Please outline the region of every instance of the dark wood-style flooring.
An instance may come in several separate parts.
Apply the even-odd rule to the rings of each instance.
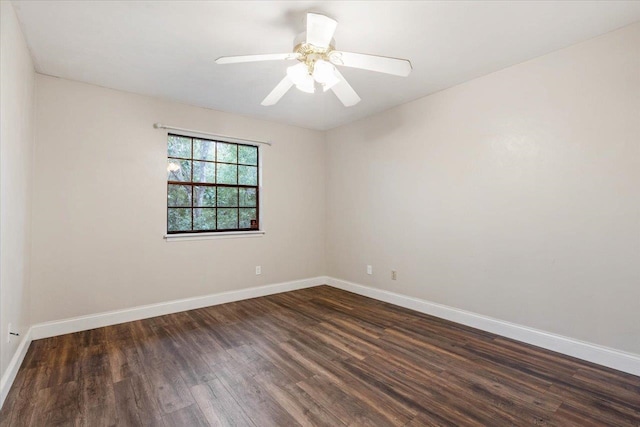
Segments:
[[[203,425],[268,426],[324,425],[329,426],[531,425],[582,426],[640,426],[640,378],[326,286],[322,286],[87,331],[33,341],[0,415],[0,426],[39,426],[72,425],[100,426],[157,425],[186,427]]]

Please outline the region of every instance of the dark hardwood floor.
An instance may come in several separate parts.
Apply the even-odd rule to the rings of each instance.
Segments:
[[[101,426],[154,425],[175,426],[224,425],[245,426],[346,425],[393,426],[472,425],[640,426],[640,378],[329,287],[323,286],[206,308],[67,335],[33,341],[0,415],[1,426],[39,426],[72,425]]]

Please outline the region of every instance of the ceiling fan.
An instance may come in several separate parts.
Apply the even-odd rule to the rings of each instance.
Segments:
[[[331,89],[342,103],[347,107],[357,104],[361,99],[339,71],[335,65],[368,70],[400,76],[407,76],[411,71],[412,67],[409,60],[355,53],[335,50],[335,42],[333,38],[338,22],[324,15],[313,13],[307,13],[306,22],[306,33],[302,33],[295,38],[293,53],[267,54],[224,57],[217,58],[215,63],[222,64],[277,60],[298,60],[298,64],[288,67],[285,77],[278,84],[266,97],[261,104],[265,106],[275,105],[293,85],[303,92],[314,93],[318,82],[324,91]]]

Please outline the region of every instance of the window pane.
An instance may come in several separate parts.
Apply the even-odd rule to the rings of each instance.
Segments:
[[[217,144],[217,162],[237,163],[237,144],[231,144],[219,142]]]
[[[216,187],[204,186],[194,186],[194,206],[203,207],[215,207],[216,199]]]
[[[253,165],[257,166],[258,156],[258,148],[256,147],[245,146],[239,145],[238,148],[238,163]]]
[[[222,184],[237,184],[237,167],[239,167],[235,165],[221,164],[217,164],[217,183]]]
[[[179,208],[168,208],[168,231],[190,231],[192,223],[191,213],[191,209]]]
[[[168,207],[191,207],[192,191],[192,187],[187,185],[168,185]]]
[[[198,182],[215,183],[215,163],[193,161],[193,182]]]
[[[194,209],[194,230],[216,230],[216,209],[207,208],[205,209]]]
[[[167,170],[168,184],[167,219],[169,232],[247,229],[257,228],[258,198],[258,166],[259,148],[254,146],[222,142],[184,136],[168,135],[168,157]]]
[[[215,161],[215,149],[216,143],[213,141],[194,139],[193,142],[193,157],[194,159]]]
[[[169,135],[168,140],[168,156],[170,157],[191,158],[191,138],[183,137],[179,136]]]
[[[168,159],[167,169],[168,177],[168,181],[189,182],[191,181],[191,161],[187,160]]]
[[[251,166],[238,166],[238,178],[239,184],[244,185],[257,185],[257,167]]]
[[[234,187],[218,187],[217,193],[218,191],[217,206],[220,207],[238,207],[238,188]]]
[[[238,209],[231,208],[223,208],[218,210],[218,229],[238,229]]]
[[[256,207],[256,189],[252,188],[240,188],[239,190],[240,202],[239,200],[240,206],[247,207]]]
[[[256,208],[250,208],[248,209],[244,208],[239,209],[240,215],[239,228],[251,228],[251,220],[257,220],[256,213]]]

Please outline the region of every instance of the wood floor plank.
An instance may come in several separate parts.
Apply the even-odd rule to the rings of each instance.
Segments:
[[[80,405],[80,392],[78,383],[74,381],[70,381],[62,384],[46,388],[39,391],[35,398],[43,404],[37,405],[32,421],[32,425],[38,426],[61,425],[72,425],[82,413]]]
[[[47,365],[41,364],[29,365],[36,367],[25,368],[24,363],[18,375],[24,374],[24,378],[18,391],[14,392],[12,388],[0,412],[11,411],[11,415],[6,418],[12,421],[8,424],[18,426],[31,425],[38,405],[43,404],[34,398],[38,395],[39,391],[48,387],[48,375],[51,370]]]
[[[399,378],[393,370],[385,371],[385,367],[380,367],[376,370],[370,370],[365,361],[352,360],[338,362],[339,367],[359,381],[381,391],[387,398],[397,402],[415,413],[429,414],[431,418],[445,421],[453,419],[458,424],[463,420],[467,422],[477,421],[479,416],[484,416],[482,411],[475,411],[470,414],[465,414],[466,406],[460,409],[457,403],[466,401],[453,396],[450,389],[441,383],[437,385],[432,382],[424,384],[417,380],[410,380],[406,378]]]
[[[397,423],[401,425],[409,421],[416,413],[411,408],[396,400],[391,396],[382,392],[379,388],[358,378],[340,367],[332,360],[325,358],[319,353],[314,353],[307,347],[298,347],[300,351],[290,343],[281,345],[291,357],[298,360],[318,377],[327,379],[335,384],[347,393],[368,405],[374,411],[379,413],[393,424]]]
[[[114,393],[116,404],[117,425],[125,425],[164,426],[165,424],[162,418],[163,414],[154,398],[152,388],[144,376],[132,376],[114,384]]]
[[[178,410],[164,416],[165,423],[169,426],[178,426],[201,427],[206,427],[210,425],[197,404],[193,404],[189,406]]]
[[[297,388],[293,387],[293,383],[286,384],[286,381],[282,381],[282,377],[274,378],[279,376],[272,371],[265,371],[253,377],[273,399],[276,402],[302,426],[338,426],[345,425],[328,410],[319,405],[305,393]]]
[[[24,384],[28,369],[21,369],[18,372],[11,388],[7,396],[3,407],[0,411],[0,427],[8,427],[11,423],[11,419],[14,413],[14,409],[18,404],[18,396]],[[23,366],[25,366],[25,361],[23,361]]]
[[[96,375],[88,374],[81,377],[79,381],[79,399],[80,413],[76,418],[80,420],[80,424],[89,426],[100,425],[111,426],[116,424],[117,418],[115,400],[115,395],[111,378],[105,371],[102,375]]]
[[[461,325],[326,286],[310,288],[33,341],[0,413],[0,427],[66,425],[91,426],[366,426],[480,426],[523,425],[574,426],[640,426],[640,378]]]
[[[316,376],[308,380],[296,384],[319,405],[326,408],[342,422],[347,425],[378,426],[393,426],[394,424],[374,411],[361,401],[353,396],[348,394],[335,384],[327,379],[320,376]]]
[[[167,363],[160,365],[154,365],[145,367],[148,381],[152,384],[151,393],[161,411],[165,414],[168,414],[179,409],[189,406],[195,403],[189,391],[189,389],[176,366],[171,363]]]
[[[219,379],[215,379],[204,384],[200,384],[191,388],[191,392],[210,426],[255,426],[247,416],[241,406],[226,389]]]
[[[241,403],[244,411],[254,424],[261,426],[296,426],[300,425],[287,411],[273,400],[268,394],[255,380],[251,375],[240,375],[236,372],[232,376],[226,375],[218,374],[225,387],[231,394],[237,402]]]
[[[132,376],[144,374],[143,367],[138,354],[135,344],[132,340],[119,340],[112,344],[106,346],[106,349],[112,381],[115,383]]]
[[[115,407],[117,420],[117,424],[123,426],[130,426],[143,425],[140,415],[139,407],[129,377],[115,384],[114,385]]]

